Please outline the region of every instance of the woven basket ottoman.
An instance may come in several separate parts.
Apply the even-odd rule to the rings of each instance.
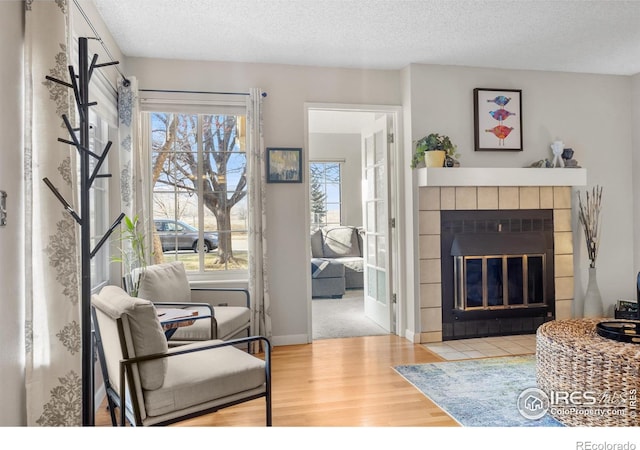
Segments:
[[[548,413],[564,424],[571,426],[595,426],[600,427],[623,426],[640,426],[640,410],[637,399],[640,388],[640,344],[624,343],[597,335],[596,324],[602,321],[609,321],[613,319],[584,319],[556,320],[545,323],[538,328],[536,336],[536,372],[538,388],[545,392],[550,400]]]

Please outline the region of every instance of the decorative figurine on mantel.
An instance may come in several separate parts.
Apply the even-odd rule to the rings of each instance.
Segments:
[[[560,167],[560,168],[564,167],[564,162],[561,156],[563,152],[564,148],[564,144],[561,140],[556,140],[550,146],[552,150],[554,157],[552,163],[552,167]]]
[[[534,168],[549,168],[553,167],[551,161],[545,158],[546,159],[541,160],[531,163],[529,167]]]
[[[564,167],[567,168],[580,168],[580,167],[577,160],[573,159],[574,151],[572,148],[565,148],[562,153],[562,158],[564,162]]]
[[[573,159],[574,151],[572,148],[564,148],[564,142],[557,140],[551,146],[554,156],[553,162],[547,158],[533,162],[527,167],[534,168],[553,168],[557,167],[572,168],[580,168],[577,160]],[[559,149],[561,153],[557,153]]]

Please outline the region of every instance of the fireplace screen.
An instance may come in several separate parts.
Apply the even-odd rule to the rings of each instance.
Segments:
[[[545,253],[538,254],[466,256],[454,256],[454,277],[455,283],[454,290],[456,310],[524,308],[531,306],[540,306],[546,303],[544,286],[545,262]]]
[[[442,210],[440,245],[442,312],[442,340],[530,333],[534,333],[541,324],[555,318],[554,240],[553,210]]]

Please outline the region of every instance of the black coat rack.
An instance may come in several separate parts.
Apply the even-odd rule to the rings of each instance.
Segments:
[[[89,64],[87,38],[82,37],[78,39],[79,55],[78,74],[76,74],[73,65],[68,66],[71,83],[48,76],[45,79],[73,89],[79,117],[79,128],[74,128],[66,114],[61,115],[72,140],[59,138],[58,141],[77,147],[80,159],[80,215],[76,212],[46,176],[43,180],[81,228],[81,325],[82,371],[82,426],[95,426],[94,403],[94,359],[91,317],[91,260],[108,239],[125,215],[121,213],[92,250],[91,245],[90,212],[90,190],[96,178],[111,177],[111,174],[99,174],[100,169],[106,158],[113,142],[109,141],[100,155],[90,151],[89,130],[89,108],[98,104],[89,100],[89,85],[94,69],[119,64],[119,61],[97,64],[98,55],[94,54]],[[92,171],[90,164],[92,158],[96,161]]]

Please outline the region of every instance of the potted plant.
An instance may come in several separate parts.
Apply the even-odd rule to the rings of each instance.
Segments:
[[[444,167],[445,159],[449,158],[453,160],[458,157],[457,151],[457,146],[453,144],[448,136],[441,135],[437,133],[432,133],[414,142],[416,147],[411,163],[412,168],[422,167],[424,165],[427,167]]]

